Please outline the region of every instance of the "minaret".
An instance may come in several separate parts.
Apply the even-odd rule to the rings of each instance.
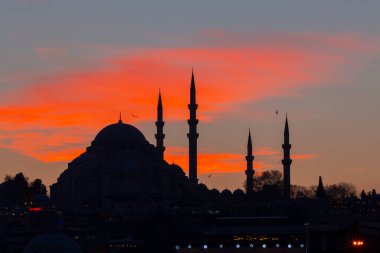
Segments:
[[[292,162],[290,158],[290,153],[291,145],[289,142],[289,131],[287,115],[286,114],[286,119],[284,133],[284,143],[282,146],[284,153],[284,159],[282,160],[283,168],[284,188],[284,197],[289,199],[290,197],[290,166]]]
[[[247,146],[247,154],[246,158],[247,164],[247,168],[245,172],[246,176],[247,176],[246,183],[247,188],[246,189],[246,195],[249,196],[253,193],[253,177],[255,172],[253,168],[253,163],[254,157],[252,154],[252,147],[251,134],[249,129],[248,143]]]
[[[187,136],[189,140],[189,179],[191,183],[197,184],[198,181],[197,176],[197,139],[199,135],[197,132],[197,128],[198,120],[196,117],[196,111],[198,107],[197,103],[196,102],[196,91],[195,87],[194,74],[192,70],[191,86],[190,89],[190,102],[188,106],[188,108],[190,111],[190,117],[188,121],[189,127],[189,132]]]
[[[157,109],[157,120],[155,123],[155,124],[157,128],[157,133],[155,134],[156,142],[156,147],[158,151],[159,155],[159,158],[163,160],[164,158],[164,149],[165,151],[164,142],[165,135],[163,132],[163,128],[165,123],[163,120],[163,109],[161,95],[160,90],[159,93]]]

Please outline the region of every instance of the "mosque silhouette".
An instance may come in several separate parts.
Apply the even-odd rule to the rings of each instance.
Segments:
[[[336,200],[326,195],[321,176],[314,197],[298,196],[290,186],[291,149],[288,118],[285,119],[283,150],[283,178],[278,177],[275,184],[259,187],[261,177],[256,176],[253,168],[254,156],[251,132],[248,133],[245,176],[245,191],[238,189],[232,192],[226,189],[221,192],[198,182],[197,151],[198,130],[196,89],[194,76],[192,72],[190,88],[189,117],[188,121],[189,131],[187,135],[189,142],[189,175],[187,176],[180,166],[165,161],[163,102],[159,92],[158,98],[155,143],[151,145],[137,128],[122,121],[121,114],[118,122],[105,127],[99,132],[84,153],[73,160],[50,188],[51,203],[47,196],[34,198],[28,211],[17,208],[0,210],[0,219],[5,219],[10,226],[0,231],[0,249],[12,249],[4,252],[27,253],[45,252],[52,253],[60,252],[81,253],[160,252],[190,253],[197,252],[298,252],[353,252],[365,248],[365,252],[379,252],[379,238],[380,196],[375,193],[358,199],[355,195]]]
[[[122,121],[121,114],[118,122],[107,126],[98,133],[85,152],[68,164],[68,168],[60,175],[56,183],[50,186],[51,199],[60,209],[84,212],[104,212],[121,214],[125,219],[132,218],[150,216],[160,213],[165,213],[178,206],[198,206],[210,201],[210,199],[228,198],[249,199],[254,192],[253,185],[254,178],[252,141],[250,130],[248,136],[246,162],[247,160],[246,177],[246,192],[240,189],[233,191],[226,189],[220,192],[216,189],[209,190],[206,185],[198,183],[197,142],[199,135],[197,131],[198,122],[195,79],[192,71],[190,90],[190,102],[188,106],[190,114],[188,121],[189,131],[187,135],[189,142],[189,173],[188,178],[180,166],[173,164],[169,164],[164,159],[165,148],[164,143],[165,136],[164,131],[163,105],[160,91],[158,97],[156,129],[156,145],[150,144],[139,130],[135,127]],[[284,179],[283,198],[290,199],[290,167],[291,163],[288,120],[286,116],[283,147],[284,155],[282,162]]]

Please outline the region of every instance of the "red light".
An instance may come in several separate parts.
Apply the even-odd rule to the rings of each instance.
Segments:
[[[364,245],[364,242],[361,240],[355,240],[352,242],[353,246],[358,247],[360,247]]]
[[[32,212],[38,212],[42,211],[42,208],[38,207],[33,207],[29,208],[29,211]]]

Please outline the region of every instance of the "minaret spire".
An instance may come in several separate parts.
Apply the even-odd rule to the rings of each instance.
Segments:
[[[165,123],[163,120],[163,110],[161,94],[160,89],[159,92],[157,109],[157,120],[155,123],[155,124],[157,128],[157,133],[155,134],[156,142],[156,147],[158,151],[159,157],[159,158],[163,160],[164,158],[164,149],[165,151],[164,142],[165,135],[163,132],[163,128]]]
[[[196,102],[196,90],[195,86],[194,73],[192,69],[191,85],[190,88],[190,102],[188,106],[188,108],[190,112],[190,117],[188,121],[189,128],[189,132],[187,136],[189,140],[189,179],[192,183],[197,184],[198,181],[197,176],[197,139],[199,135],[197,132],[197,128],[198,120],[196,117],[196,113],[198,106]]]
[[[190,104],[196,104],[196,90],[195,86],[194,73],[192,69],[191,85],[190,90]]]
[[[247,154],[246,158],[247,164],[247,168],[245,172],[246,176],[247,176],[246,183],[247,189],[246,187],[246,192],[247,196],[250,196],[253,192],[253,177],[255,172],[253,168],[253,163],[254,157],[252,153],[252,147],[251,132],[249,128],[248,142],[247,145]]]
[[[288,118],[286,114],[286,118],[284,132],[284,143],[282,146],[284,154],[284,157],[282,161],[283,167],[284,190],[284,197],[289,199],[290,197],[290,165],[292,164],[292,160],[290,158],[290,150],[292,145],[290,144],[289,139],[289,133]]]
[[[288,143],[289,143],[289,129],[288,122],[287,113],[286,115],[286,119],[284,131],[285,142]]]
[[[121,111],[119,115],[119,119],[118,123],[120,124],[124,123],[122,121],[122,115]]]

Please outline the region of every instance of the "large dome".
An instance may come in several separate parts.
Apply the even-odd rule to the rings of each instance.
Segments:
[[[131,125],[123,123],[121,120],[118,123],[114,124],[112,124],[102,129],[97,135],[94,140],[94,143],[101,143],[99,144],[108,143],[132,142],[145,142],[146,140],[144,136],[138,129]]]

